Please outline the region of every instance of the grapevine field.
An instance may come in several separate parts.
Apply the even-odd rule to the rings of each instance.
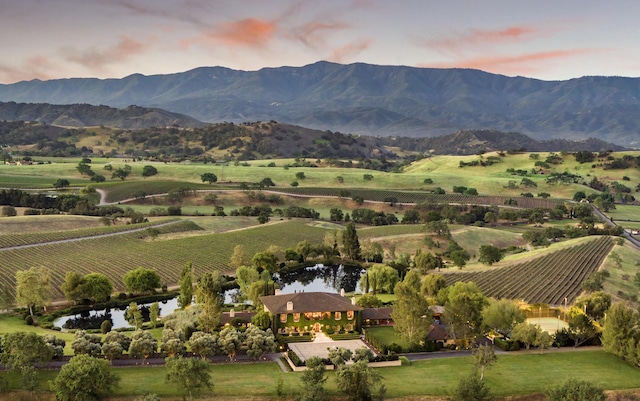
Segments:
[[[478,285],[485,295],[497,298],[522,299],[530,303],[545,303],[551,305],[561,305],[566,297],[569,304],[573,302],[581,291],[581,285],[589,276],[593,272],[597,271],[615,244],[610,237],[594,237],[594,238],[582,244],[567,248],[524,262],[485,271],[471,272],[456,272],[444,273],[448,284],[472,281]]]
[[[60,287],[67,271],[75,271],[83,275],[93,272],[99,272],[106,275],[113,281],[115,289],[122,292],[125,288],[121,278],[127,271],[140,267],[150,268],[157,271],[163,284],[170,285],[177,283],[181,268],[189,262],[193,263],[195,276],[198,277],[208,270],[217,270],[223,273],[233,273],[233,269],[228,264],[235,245],[243,244],[249,262],[252,255],[274,244],[282,248],[293,247],[300,241],[306,239],[313,243],[321,243],[327,229],[310,226],[303,221],[295,220],[260,226],[245,230],[175,239],[163,240],[161,235],[157,240],[147,240],[144,233],[127,233],[115,236],[63,243],[49,244],[22,249],[12,249],[0,250],[0,284],[14,292],[15,286],[15,271],[27,269],[34,266],[45,266],[51,270],[52,297],[57,298],[63,297]],[[187,222],[193,230],[192,222]]]

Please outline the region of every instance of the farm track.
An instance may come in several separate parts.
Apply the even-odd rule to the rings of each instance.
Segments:
[[[586,243],[538,257],[528,261],[483,272],[466,272],[444,273],[448,285],[460,281],[474,281],[486,295],[498,298],[523,299],[530,303],[544,303],[552,305],[562,304],[565,298],[571,303],[581,293],[581,285],[589,276],[593,272],[597,271],[613,247],[613,241],[608,237],[598,237]]]

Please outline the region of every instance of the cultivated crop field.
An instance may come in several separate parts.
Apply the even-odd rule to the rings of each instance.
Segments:
[[[198,277],[208,270],[217,270],[223,273],[233,273],[234,269],[229,266],[229,261],[235,245],[240,244],[244,246],[248,257],[273,245],[283,248],[294,247],[300,241],[306,239],[313,244],[322,242],[327,229],[311,226],[302,221],[293,221],[278,222],[244,230],[174,239],[163,240],[162,235],[155,240],[150,240],[142,233],[133,233],[95,239],[88,239],[73,242],[44,245],[22,249],[0,250],[0,282],[13,292],[15,284],[15,271],[27,269],[34,266],[47,266],[52,272],[53,298],[63,298],[60,288],[67,271],[75,271],[84,275],[93,272],[103,273],[112,279],[116,290],[123,291],[122,277],[127,271],[140,267],[155,269],[159,273],[163,284],[171,285],[177,282],[181,268],[189,262],[193,263],[195,276]]]
[[[571,304],[581,291],[581,284],[592,272],[597,271],[613,247],[613,242],[611,238],[603,236],[591,238],[587,241],[575,246],[562,249],[525,262],[484,271],[472,272],[444,272],[448,284],[460,281],[464,282],[473,281],[478,285],[485,295],[497,298],[522,299],[530,303],[545,303],[551,305],[559,305],[563,303],[565,296]]]

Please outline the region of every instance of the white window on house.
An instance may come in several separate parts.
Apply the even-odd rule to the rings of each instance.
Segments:
[[[353,320],[354,316],[354,311],[347,311],[347,319],[349,320]]]
[[[341,320],[341,312],[335,312],[334,315],[335,320]]]
[[[282,323],[286,323],[287,321],[287,314],[283,313],[281,314],[280,315],[280,322]]]

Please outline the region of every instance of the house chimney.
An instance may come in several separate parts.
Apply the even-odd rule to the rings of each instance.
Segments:
[[[281,295],[281,290],[279,289],[275,289],[275,291],[274,295],[278,296]]]
[[[343,298],[345,296],[345,292],[344,288],[341,288],[340,293],[340,294]]]
[[[352,305],[356,305],[356,298],[355,296],[351,298],[351,301]]]
[[[235,317],[235,313],[234,309],[231,309],[229,312],[229,316],[230,318],[234,318]]]
[[[293,308],[293,303],[292,301],[288,301],[286,305],[286,310],[289,311],[293,311],[294,307]]]

